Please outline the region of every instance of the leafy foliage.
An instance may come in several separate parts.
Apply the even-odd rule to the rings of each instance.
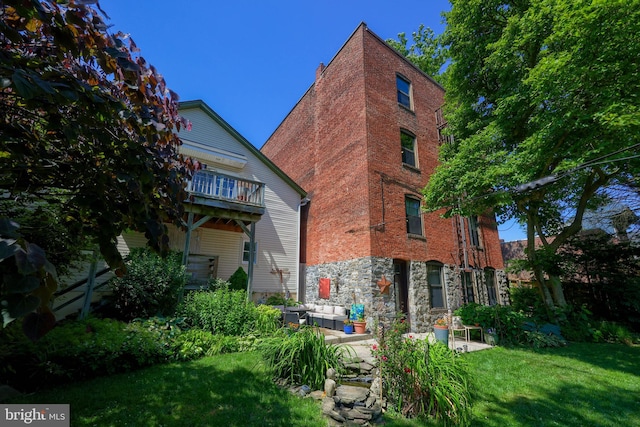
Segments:
[[[229,288],[233,290],[246,290],[248,282],[248,275],[241,266],[228,278]]]
[[[626,324],[640,332],[640,245],[631,241],[613,241],[606,233],[593,233],[577,236],[561,247],[559,252],[560,260],[564,270],[563,281],[569,303],[575,306],[586,306],[596,319],[606,320]]]
[[[287,307],[294,306],[300,303],[292,298],[285,298],[284,294],[276,293],[278,294],[273,294],[268,297],[266,301],[266,304],[271,305],[281,305]]]
[[[71,229],[67,225],[68,217],[61,204],[51,203],[34,203],[25,205],[13,200],[0,200],[0,218],[8,218],[20,225],[19,233],[26,241],[35,243],[44,250],[49,261],[56,269],[59,276],[63,276],[68,272],[69,268],[73,263],[84,260],[83,250],[92,247],[85,237]]]
[[[0,218],[0,272],[2,281],[0,283],[0,309],[3,319],[2,326],[4,327],[17,318],[24,317],[23,328],[26,334],[34,341],[50,330],[55,325],[55,317],[51,311],[48,304],[57,287],[58,278],[55,268],[48,260],[43,250],[37,245],[26,241],[18,231],[19,225],[12,221],[5,218]]]
[[[444,14],[447,26],[441,42],[448,50],[451,64],[447,67],[445,117],[455,142],[441,146],[440,163],[424,191],[426,206],[433,210],[446,208],[449,213],[481,213],[493,208],[503,220],[514,218],[527,225],[529,247],[533,249],[536,234],[550,256],[569,238],[580,230],[585,209],[604,204],[607,199],[602,191],[605,186],[626,182],[639,174],[640,159],[635,153],[640,141],[640,106],[636,95],[640,90],[637,59],[640,51],[636,36],[640,31],[640,4],[638,0],[590,1],[535,0],[526,2],[494,0],[458,0],[453,2],[451,11]],[[562,286],[555,273],[554,258],[538,259],[539,251],[530,250],[527,254],[548,305],[565,305]]]
[[[58,204],[66,215],[63,222],[72,234],[89,237],[97,243],[103,256],[112,267],[122,267],[122,259],[116,249],[116,238],[125,228],[144,232],[152,247],[161,251],[169,250],[165,222],[172,221],[178,224],[183,212],[184,182],[195,166],[176,152],[181,142],[175,133],[189,124],[178,116],[177,95],[168,89],[162,76],[140,56],[138,48],[130,37],[122,33],[110,34],[103,18],[107,15],[90,7],[98,1],[57,2],[50,0],[5,0],[0,7],[0,145],[0,190],[2,197],[27,204],[36,202]]]
[[[181,253],[171,252],[164,258],[146,248],[136,248],[131,251],[130,260],[127,264],[127,273],[123,276],[112,279],[109,285],[113,291],[110,301],[113,307],[112,315],[123,320],[131,320],[135,318],[146,318],[158,315],[173,315],[177,306],[180,294],[187,282],[188,278],[185,268],[181,262]]]
[[[297,332],[284,332],[280,335],[275,335],[273,339],[263,341],[259,348],[265,362],[275,378],[285,379],[292,384],[302,384],[307,385],[314,389],[323,389],[327,369],[334,368],[340,375],[344,370],[344,358],[349,355],[351,351],[348,347],[333,345],[325,343],[324,335],[315,328],[302,325]]]
[[[16,350],[2,362],[16,368],[5,377],[9,384],[21,390],[27,390],[127,371],[171,360],[171,350],[163,332],[159,330],[152,330],[139,323],[126,324],[115,320],[91,318],[85,321],[74,321],[58,326],[32,346],[26,347],[21,344],[17,335],[9,336],[3,335],[2,339]]]
[[[254,332],[259,333],[267,333],[265,334],[273,333],[281,327],[281,320],[282,312],[277,308],[261,304],[256,307],[257,315]]]
[[[254,304],[247,301],[246,291],[234,291],[227,288],[221,288],[214,291],[196,291],[186,294],[177,311],[178,315],[185,318],[185,323],[191,327],[196,327],[210,332],[214,334],[237,336],[246,335],[254,329],[257,316],[257,310]]]
[[[384,335],[377,337],[379,344],[372,347],[372,353],[378,361],[382,374],[383,391],[392,407],[405,416],[416,417],[433,417],[445,425],[470,425],[471,396],[470,378],[463,360],[446,346],[440,343],[431,346],[427,340],[420,340],[404,336],[408,330],[408,323],[396,319]]]
[[[413,45],[407,46],[408,41],[405,33],[398,33],[398,40],[388,39],[387,43],[428,75],[440,81],[441,79],[441,70],[448,58],[448,53],[445,47],[439,42],[439,38],[435,36],[433,30],[421,24],[416,32],[412,32],[412,37]]]
[[[469,325],[478,324],[485,330],[491,328],[498,337],[500,343],[507,344],[519,344],[524,343],[526,339],[523,327],[526,321],[531,320],[521,312],[516,310],[511,306],[504,306],[500,305],[488,306],[482,305],[475,303],[469,303],[458,308],[453,314],[461,317],[462,322]]]

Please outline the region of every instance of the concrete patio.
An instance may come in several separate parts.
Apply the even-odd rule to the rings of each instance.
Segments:
[[[373,361],[370,350],[372,345],[376,343],[375,337],[371,333],[361,334],[346,334],[342,331],[334,330],[323,328],[319,328],[321,332],[325,335],[325,342],[329,343],[349,345],[355,352],[357,356],[368,362]],[[492,346],[482,342],[470,340],[468,342],[463,338],[457,337],[453,340],[449,336],[449,346],[452,350],[456,350],[460,352],[467,352],[484,350],[493,348]],[[433,333],[410,333],[409,335],[417,339],[423,339],[428,338],[430,342],[435,342],[435,338]]]

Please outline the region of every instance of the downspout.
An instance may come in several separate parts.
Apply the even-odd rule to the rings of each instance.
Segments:
[[[301,297],[306,277],[301,277],[300,266],[300,257],[301,241],[300,243],[301,235],[301,213],[302,207],[306,206],[310,201],[309,197],[304,197],[298,205],[297,212],[297,227],[296,250],[296,255],[297,277],[297,297],[298,301],[302,301],[300,297]],[[304,298],[306,301],[306,293]]]
[[[255,222],[251,222],[249,233],[250,242],[249,246],[250,250],[249,252],[248,269],[247,276],[248,274],[247,287],[247,299],[250,303],[252,300],[252,290],[253,274],[255,258]]]

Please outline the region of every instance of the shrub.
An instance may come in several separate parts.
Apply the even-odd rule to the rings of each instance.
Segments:
[[[323,389],[327,368],[334,368],[340,375],[344,370],[344,357],[350,354],[353,350],[345,346],[330,345],[325,343],[324,335],[315,328],[308,326],[301,326],[297,332],[285,331],[276,335],[271,339],[263,341],[259,347],[262,356],[275,378],[281,378],[292,384],[304,384],[316,389]]]
[[[475,303],[469,303],[458,308],[453,314],[460,316],[463,324],[477,324],[485,329],[492,328],[498,336],[500,343],[509,344],[525,343],[526,338],[522,327],[527,318],[522,312],[516,311],[513,307],[500,305],[488,306],[482,305]]]
[[[210,332],[199,329],[190,329],[192,330],[185,331],[176,336],[175,340],[172,343],[172,349],[175,359],[181,361],[191,360],[206,356],[212,355],[211,350],[216,341],[215,336]]]
[[[383,335],[377,337],[379,344],[372,347],[372,353],[378,361],[382,374],[383,391],[391,408],[409,417],[433,417],[447,425],[468,425],[470,421],[470,390],[469,375],[463,360],[446,346],[440,343],[432,345],[426,340],[420,340],[403,336],[408,328],[408,324],[397,319]]]
[[[590,341],[594,341],[594,335],[596,331],[594,327],[595,323],[592,318],[592,314],[584,305],[576,307],[570,305],[563,307],[559,307],[554,310],[554,315],[561,327],[562,333],[568,340],[576,342]]]
[[[300,303],[296,301],[292,298],[286,298],[281,294],[272,294],[267,298],[266,303],[268,305],[280,305],[289,307],[290,306],[294,306]]]
[[[278,309],[270,306],[261,304],[256,307],[257,315],[255,325],[255,333],[266,334],[273,333],[282,326],[281,321],[282,312]]]
[[[511,306],[515,311],[522,312],[527,317],[533,320],[537,323],[542,323],[550,321],[547,309],[544,302],[541,297],[539,291],[536,287],[524,286],[510,288],[510,296]]]
[[[163,362],[170,360],[171,354],[170,347],[160,331],[152,331],[140,324],[128,324],[114,320],[90,318],[84,321],[71,321],[55,327],[51,332],[35,343],[31,349],[33,357],[25,355],[26,361],[13,376],[20,381],[17,385],[20,390],[31,390],[43,387],[127,371]]]
[[[164,259],[147,248],[138,248],[131,251],[131,258],[127,265],[127,272],[123,277],[111,279],[110,286],[113,292],[110,301],[114,309],[111,315],[119,319],[127,321],[137,318],[147,318],[157,315],[172,315],[178,303],[180,294],[187,282],[187,274],[185,268],[181,263],[181,255],[176,252],[169,253]]]
[[[230,276],[228,280],[229,284],[229,288],[233,290],[246,290],[248,282],[248,276],[242,267],[238,267],[238,269]]]
[[[593,335],[594,341],[599,342],[621,343],[627,345],[632,345],[634,341],[634,336],[625,326],[615,322],[603,321],[597,325]]]
[[[217,335],[229,335],[236,336],[245,335],[254,329],[258,313],[255,305],[247,300],[245,291],[235,291],[225,288],[221,288],[214,291],[196,291],[186,294],[184,299],[177,312],[179,316],[183,316],[187,325],[205,330]]]

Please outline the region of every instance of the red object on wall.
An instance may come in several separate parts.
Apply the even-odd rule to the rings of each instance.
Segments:
[[[330,279],[328,278],[320,278],[319,283],[319,297],[323,299],[329,299],[330,297]]]

